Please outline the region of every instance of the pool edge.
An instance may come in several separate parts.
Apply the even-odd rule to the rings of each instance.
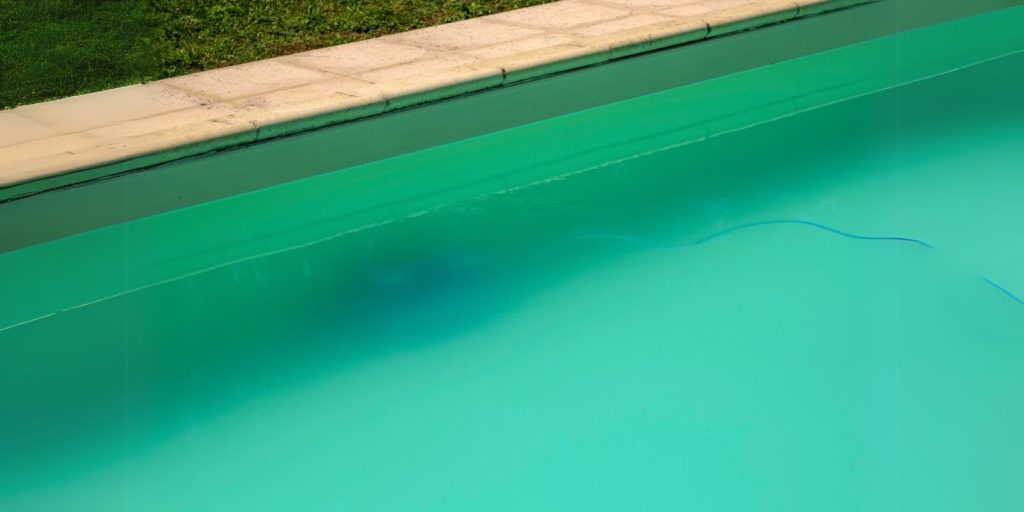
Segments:
[[[50,135],[38,138],[10,133],[15,144],[0,146],[0,203],[192,156],[353,121],[665,49],[884,0],[769,0],[742,6],[719,8],[698,14],[674,13],[679,7],[635,7],[609,0],[567,0],[393,35],[127,87],[24,106],[2,112],[8,126],[27,126]],[[398,65],[364,71],[324,63],[353,48]],[[483,29],[510,32],[506,35],[488,34],[483,41],[508,41],[469,49],[447,39],[470,36]],[[145,114],[104,123],[103,110],[133,108]],[[545,37],[556,44],[516,52],[516,45]],[[271,84],[267,87],[238,87],[239,82]],[[427,70],[408,77],[402,67]],[[712,8],[696,3],[683,6],[688,9]],[[507,55],[489,58],[473,57],[482,56],[506,51]],[[572,7],[553,12],[551,8],[568,4]],[[403,60],[420,53],[428,57]],[[571,18],[585,15],[583,24]],[[544,20],[532,19],[542,13]]]
[[[773,23],[721,37],[702,39],[700,44],[680,44],[556,72],[424,103],[407,105],[385,112],[362,111],[362,117],[327,125],[315,125],[257,140],[252,130],[199,139],[193,144],[24,184],[39,187],[32,191],[16,186],[0,191],[0,253],[75,233],[344,168],[588,108],[838,47],[912,28],[1005,6],[1004,0],[993,0],[973,5],[971,13],[951,0],[942,8],[923,9],[922,0],[887,0],[829,12],[828,16],[812,16],[793,23]],[[181,174],[174,162],[193,161],[199,156],[257,147],[265,154],[270,146],[286,145],[293,139],[315,139],[337,149],[331,159],[309,156],[300,167],[273,158],[259,169],[239,170],[207,169],[205,174]],[[671,72],[648,74],[663,65],[671,67]],[[500,115],[480,115],[481,107],[487,107]],[[15,196],[2,196],[19,190],[25,193]]]

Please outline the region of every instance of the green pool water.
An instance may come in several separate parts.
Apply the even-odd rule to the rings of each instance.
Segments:
[[[1024,6],[912,31],[0,254],[0,511],[395,510],[1020,510],[1024,503],[1024,18]],[[256,161],[275,149],[271,143],[212,158]],[[306,154],[287,156],[301,166]]]

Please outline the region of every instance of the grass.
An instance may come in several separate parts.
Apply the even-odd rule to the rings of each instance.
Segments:
[[[0,108],[5,108],[240,63],[337,44],[544,3],[551,0],[0,0]]]
[[[0,109],[7,107],[149,80],[160,76],[160,57],[155,49],[159,45],[160,33],[155,17],[146,2],[136,0],[100,1],[76,0],[0,0]]]

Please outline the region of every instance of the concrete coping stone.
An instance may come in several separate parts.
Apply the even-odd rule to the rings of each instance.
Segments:
[[[648,52],[841,9],[878,0],[563,0],[543,5],[316,50],[0,111],[0,203],[76,183],[75,172],[137,159],[140,168],[237,145],[256,142],[538,78]]]

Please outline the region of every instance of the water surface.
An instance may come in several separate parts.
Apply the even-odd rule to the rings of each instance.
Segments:
[[[104,229],[0,255],[3,312],[0,334],[0,509],[7,510],[838,510],[1019,510],[1024,504],[1024,269],[1024,53],[995,52],[968,66],[838,101],[771,100],[768,110],[714,117],[740,97],[768,97],[777,76],[820,75],[821,69],[891,77],[933,60],[952,37],[980,38],[1024,23],[1020,8],[885,39],[632,100]],[[477,184],[388,202],[402,187],[473,175],[488,176]],[[378,195],[355,195],[357,179]]]

